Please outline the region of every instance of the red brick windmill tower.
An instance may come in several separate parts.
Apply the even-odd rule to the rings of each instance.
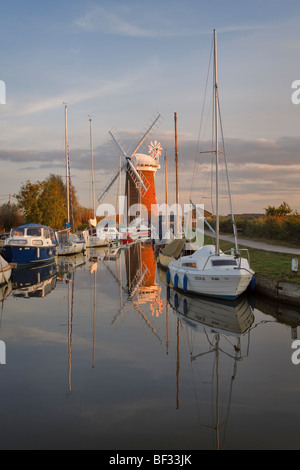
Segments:
[[[156,171],[160,168],[159,159],[162,150],[160,144],[156,141],[152,142],[148,145],[149,153],[145,154],[137,153],[139,149],[146,139],[157,123],[161,116],[159,114],[154,120],[139,142],[129,157],[110,130],[109,134],[121,152],[125,160],[121,167],[121,171],[126,171],[125,195],[127,196],[127,214],[129,214],[127,221],[129,223],[135,218],[139,207],[147,212],[140,215],[149,221],[151,218],[151,206],[157,203],[154,178]],[[114,176],[110,181],[103,192],[98,198],[99,203],[119,176],[120,170]]]
[[[134,153],[131,158],[131,162],[138,175],[133,170],[131,166],[127,169],[125,193],[127,196],[129,220],[135,217],[135,211],[140,209],[141,214],[148,222],[151,218],[151,212],[152,206],[157,204],[155,185],[155,173],[160,168],[159,159],[162,149],[159,142],[155,141],[148,145],[149,150],[149,154]]]

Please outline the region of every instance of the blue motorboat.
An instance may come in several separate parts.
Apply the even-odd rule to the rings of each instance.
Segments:
[[[11,229],[10,236],[6,239],[1,253],[4,259],[9,263],[15,264],[17,268],[37,265],[42,264],[52,263],[57,255],[57,243],[55,231],[51,228],[40,224],[26,224],[21,226]]]

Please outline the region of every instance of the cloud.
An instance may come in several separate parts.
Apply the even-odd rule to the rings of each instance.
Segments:
[[[50,96],[45,98],[37,98],[31,97],[30,101],[27,101],[23,103],[15,103],[11,99],[10,108],[16,116],[23,116],[50,110],[59,107],[61,107],[63,102],[75,104],[85,101],[91,100],[120,92],[132,85],[139,78],[137,76],[123,77],[119,80],[110,80],[94,83],[90,83],[86,82],[83,88],[70,90],[62,92],[54,96]]]
[[[260,139],[252,141],[237,139],[229,139],[227,147],[229,172],[234,203],[237,212],[263,212],[263,208],[270,204],[280,204],[284,199],[295,209],[299,210],[299,180],[300,162],[299,158],[300,138],[281,137],[273,140]],[[212,162],[209,154],[199,155],[195,166],[195,154],[197,150],[197,142],[186,135],[179,133],[179,169],[180,191],[183,203],[188,202],[191,191],[199,202],[206,192],[210,197],[210,190]],[[7,161],[17,164],[22,170],[20,174],[20,183],[33,177],[33,169],[36,178],[39,170],[42,175],[41,180],[47,177],[47,173],[64,172],[64,151],[0,150],[0,161]],[[110,178],[117,173],[119,166],[120,152],[111,139],[107,138],[106,142],[94,148],[94,168],[97,181],[97,192],[101,193]],[[82,185],[83,197],[87,189],[87,184],[82,184],[82,177],[88,179],[87,172],[91,170],[90,153],[90,148],[78,148],[70,152],[71,173],[76,177],[73,181],[75,185]],[[158,132],[155,138],[161,142],[162,146],[168,150],[168,178],[170,197],[175,184],[174,137],[171,132]],[[117,135],[118,140],[129,156],[140,136],[134,132],[122,132]],[[157,192],[162,199],[164,195],[164,151],[161,160],[161,167],[156,176]],[[223,186],[219,192],[225,195],[225,174],[222,175]],[[147,152],[147,141],[139,152]],[[204,203],[209,204],[205,198]],[[112,195],[116,189],[112,189]]]
[[[138,27],[132,22],[127,21],[119,16],[99,6],[95,6],[88,9],[82,17],[75,20],[74,24],[82,30],[91,32],[94,31],[101,31],[102,33],[119,35],[133,37],[152,37],[157,34],[151,29],[146,29]]]
[[[271,171],[271,167],[279,168],[282,173],[290,166],[299,165],[300,137],[281,137],[273,140],[267,139],[248,140],[238,139],[227,139],[226,151],[228,164],[237,168],[252,165],[260,166],[261,171]],[[44,151],[30,150],[9,150],[1,149],[0,154],[0,161],[31,162],[52,162],[56,163],[61,161],[61,151],[55,150]],[[192,139],[186,134],[178,134],[179,163],[190,171],[197,159],[197,165],[208,165],[211,159],[211,154],[196,155],[198,146],[196,141]],[[103,169],[108,170],[113,169],[118,164],[120,151],[109,137],[106,141],[94,149],[94,156],[95,164],[99,163]],[[117,138],[129,156],[141,136],[136,132],[118,132]],[[72,149],[72,165],[77,168],[86,168],[89,164],[90,149]],[[172,132],[157,132],[155,138],[161,142],[163,148],[168,149],[173,156],[174,138]],[[211,148],[211,143],[205,142],[198,152]],[[138,151],[147,152],[147,144],[151,136]]]
[[[87,32],[99,32],[106,34],[135,38],[150,38],[195,37],[212,34],[212,30],[199,28],[195,29],[188,27],[184,28],[181,23],[178,24],[173,22],[168,24],[166,19],[162,22],[157,15],[154,23],[150,13],[144,18],[140,18],[139,21],[141,25],[137,25],[133,18],[137,19],[137,12],[133,12],[128,8],[123,10],[121,15],[120,9],[117,14],[100,6],[94,6],[88,8],[86,12],[79,18],[75,19],[73,23],[75,27]],[[263,26],[244,24],[234,25],[221,28],[217,31],[224,33],[241,32],[262,29]]]

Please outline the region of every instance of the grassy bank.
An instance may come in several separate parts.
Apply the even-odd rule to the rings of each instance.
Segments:
[[[240,245],[238,247],[247,249],[249,253],[251,267],[256,273],[269,278],[275,279],[292,283],[300,284],[300,273],[294,273],[291,271],[292,263],[292,259],[296,257],[295,255],[268,251],[251,248]],[[220,240],[220,248],[224,251],[232,249],[233,244],[226,241]],[[206,243],[214,243],[214,241],[211,237],[207,237]]]

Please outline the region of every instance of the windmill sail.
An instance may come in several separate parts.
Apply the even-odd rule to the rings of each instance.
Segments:
[[[121,171],[128,169],[127,170],[130,176],[134,182],[137,188],[141,193],[141,194],[145,194],[149,188],[149,184],[145,178],[137,171],[134,164],[131,160],[143,143],[154,127],[158,122],[161,116],[159,113],[142,137],[134,150],[129,157],[121,145],[114,136],[110,130],[109,134],[119,149],[126,160],[121,167]],[[119,177],[119,169],[106,186],[104,190],[98,197],[98,202],[100,202],[111,187]]]

